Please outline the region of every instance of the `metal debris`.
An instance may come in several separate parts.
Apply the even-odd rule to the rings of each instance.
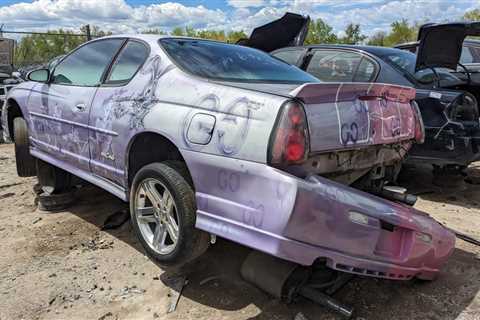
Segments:
[[[41,221],[43,219],[40,217],[36,218],[32,223],[33,224],[35,224]]]
[[[184,276],[177,276],[179,277],[172,278],[168,280],[168,286],[170,287],[170,291],[169,295],[171,300],[169,308],[167,312],[167,313],[171,313],[175,311],[182,293],[184,287],[188,282],[186,277]]]
[[[135,285],[131,287],[125,286],[127,287],[122,288],[120,296],[124,299],[135,294],[142,294],[146,292],[146,291],[147,290],[138,288]]]

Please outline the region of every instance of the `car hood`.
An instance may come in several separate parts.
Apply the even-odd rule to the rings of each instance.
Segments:
[[[261,50],[266,52],[270,52],[288,46],[302,46],[308,31],[308,26],[310,21],[310,17],[287,12],[284,16],[269,23],[256,28],[252,32],[250,38],[240,42],[240,44]]]
[[[463,22],[459,23],[433,24],[427,24],[422,26],[419,31],[418,38],[419,44],[417,54],[416,66],[415,71],[427,68],[434,67],[443,67],[451,69],[456,69],[460,59],[464,39],[468,36],[480,36],[480,22]]]

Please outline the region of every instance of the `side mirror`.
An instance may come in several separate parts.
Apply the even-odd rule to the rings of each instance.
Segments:
[[[27,75],[27,79],[31,81],[46,83],[48,82],[50,76],[50,72],[49,69],[39,69],[32,71]]]

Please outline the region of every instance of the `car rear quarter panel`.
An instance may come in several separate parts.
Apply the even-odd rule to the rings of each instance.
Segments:
[[[286,98],[265,93],[220,84],[188,75],[173,65],[165,54],[158,52],[151,55],[134,79],[125,87],[101,87],[97,93],[93,110],[95,116],[90,124],[92,128],[91,141],[92,167],[98,168],[103,176],[118,183],[127,188],[128,153],[131,141],[139,134],[146,132],[158,133],[171,141],[182,152],[187,151],[198,152],[238,159],[265,163],[270,133],[274,125],[277,113]],[[211,137],[204,142],[197,143],[191,139],[192,133]],[[211,120],[205,123],[197,119],[213,119],[213,129]],[[106,154],[113,154],[110,160],[105,159]],[[197,116],[196,121],[191,120]]]

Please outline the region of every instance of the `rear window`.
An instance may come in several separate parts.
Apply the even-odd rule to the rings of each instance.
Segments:
[[[288,64],[273,57],[268,54],[258,50],[241,46],[205,40],[187,39],[174,39],[171,38],[159,40],[161,45],[178,66],[187,72],[201,77],[225,81],[242,82],[275,83],[296,83],[319,82],[319,80],[294,66]]]

